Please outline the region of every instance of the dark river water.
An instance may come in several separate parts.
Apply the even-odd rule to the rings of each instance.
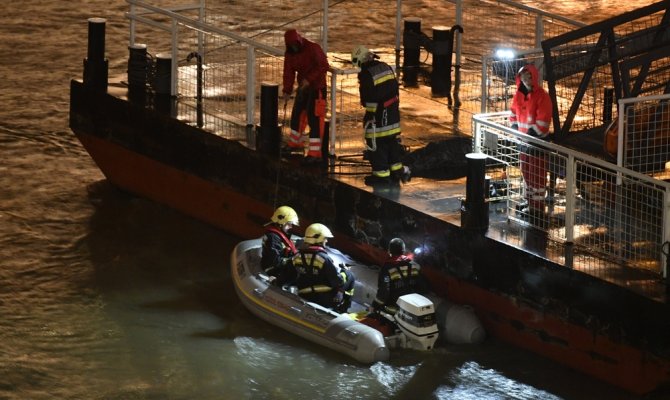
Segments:
[[[529,353],[489,339],[482,345],[441,347],[431,354],[402,353],[386,363],[359,365],[255,319],[238,301],[229,278],[229,253],[238,239],[156,204],[119,191],[109,185],[68,127],[69,79],[82,77],[82,61],[86,54],[87,17],[107,17],[107,53],[111,71],[122,72],[127,61],[127,4],[121,1],[85,0],[5,0],[0,4],[0,314],[0,399],[416,399],[628,399],[623,392]],[[525,4],[565,13],[578,20],[584,8],[603,18],[646,1],[546,1]]]

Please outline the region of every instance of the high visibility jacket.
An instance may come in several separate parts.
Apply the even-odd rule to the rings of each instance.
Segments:
[[[320,45],[300,36],[301,50],[296,53],[286,52],[284,57],[283,80],[283,92],[289,94],[293,92],[293,86],[296,80],[296,72],[298,84],[306,79],[309,83],[310,88],[314,90],[321,89],[326,87],[326,76],[329,66],[327,57]]]
[[[420,266],[405,254],[400,256],[389,258],[384,264],[379,272],[378,281],[378,290],[373,305],[376,308],[389,307],[395,307],[398,298],[406,294],[415,293],[419,293],[424,294],[427,290],[427,286],[420,272]]]
[[[376,138],[394,135],[401,133],[399,106],[399,85],[393,70],[388,64],[375,59],[362,65],[361,70],[358,75],[360,100],[365,110],[364,122],[375,120],[375,127],[366,123],[365,137],[368,138],[376,137]]]
[[[530,72],[533,84],[533,90],[529,93],[522,82],[518,73],[516,78],[517,90],[512,100],[510,121],[511,125],[517,123],[519,132],[526,133],[532,127],[534,131],[542,137],[547,137],[550,133],[550,125],[552,117],[552,104],[551,99],[547,92],[542,87],[537,68],[534,65],[530,64],[523,67]]]

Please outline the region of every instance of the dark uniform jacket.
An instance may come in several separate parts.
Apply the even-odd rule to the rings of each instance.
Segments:
[[[325,307],[330,308],[337,306],[342,299],[343,289],[343,281],[339,273],[339,269],[334,264],[323,247],[317,245],[313,245],[302,250],[292,258],[292,263],[297,275],[295,282],[299,295],[307,300],[320,304]],[[339,299],[335,299],[339,295]]]
[[[400,124],[399,101],[399,86],[393,70],[389,65],[378,60],[373,60],[363,64],[358,75],[360,100],[366,111],[364,119],[364,122],[375,120],[376,128],[366,125],[366,138],[372,138],[373,136],[377,138],[385,137],[401,133]]]

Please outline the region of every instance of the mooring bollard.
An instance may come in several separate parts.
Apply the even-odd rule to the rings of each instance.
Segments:
[[[448,97],[451,101],[451,66],[452,62],[451,35],[451,29],[445,26],[435,26],[433,29],[433,62],[431,74],[431,92],[434,97]]]
[[[466,156],[467,165],[466,188],[466,197],[461,206],[461,224],[462,228],[479,231],[487,231],[489,223],[489,205],[486,199],[487,194],[485,170],[485,165],[487,157],[484,153],[468,153]]]
[[[421,30],[421,18],[406,18],[404,21],[403,42],[404,56],[402,70],[402,81],[407,86],[417,86],[417,81],[418,72],[420,65]]]
[[[260,125],[256,129],[256,147],[257,151],[270,155],[279,157],[281,142],[281,130],[278,124],[278,84],[274,83],[261,83],[260,112]]]
[[[88,18],[88,44],[87,57],[84,61],[84,65],[83,82],[88,88],[99,91],[106,92],[108,87],[108,61],[105,57],[105,31],[106,19],[102,18]]]

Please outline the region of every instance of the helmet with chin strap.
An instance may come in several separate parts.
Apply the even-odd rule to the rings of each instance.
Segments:
[[[334,237],[329,228],[322,224],[318,223],[314,223],[307,227],[305,233],[304,242],[308,244],[323,244],[327,238],[332,238]]]
[[[298,216],[296,212],[292,207],[288,206],[279,206],[275,211],[271,218],[271,222],[281,225],[287,224],[291,224],[295,226],[299,226],[299,220]]]

